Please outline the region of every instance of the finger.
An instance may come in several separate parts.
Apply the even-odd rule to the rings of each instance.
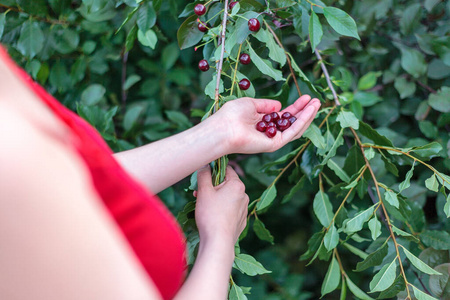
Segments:
[[[202,168],[197,171],[197,180],[198,188],[200,191],[200,189],[212,187],[212,180],[211,171],[209,165],[206,166]]]
[[[287,130],[283,132],[283,138],[289,141],[301,136],[314,119],[320,106],[320,102],[315,101],[310,104],[306,106],[303,110],[296,115],[297,119]]]
[[[276,111],[278,112],[281,108],[281,104],[280,102],[276,100],[264,99],[252,99],[256,109],[258,113],[260,113],[264,114]]]
[[[225,180],[229,181],[230,180],[234,179],[238,179],[240,180],[238,175],[237,174],[231,166],[227,166],[225,178]]]
[[[308,95],[304,95],[299,98],[291,105],[285,108],[282,112],[282,113],[286,112],[290,112],[291,114],[295,115],[299,112],[304,109],[306,105],[310,102],[311,98],[312,97]]]

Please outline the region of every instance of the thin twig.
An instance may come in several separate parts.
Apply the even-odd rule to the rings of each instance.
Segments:
[[[125,89],[125,85],[127,74],[127,66],[128,56],[129,52],[124,49],[122,53],[122,68],[121,73],[121,92],[122,104],[125,108],[127,97],[127,90]]]
[[[222,23],[222,30],[220,38],[221,48],[220,58],[218,62],[217,63],[217,76],[215,92],[215,97],[214,112],[218,110],[219,108],[219,97],[220,91],[219,93],[221,77],[223,63],[225,48],[225,40],[226,28],[228,13],[228,0],[225,0],[224,7],[224,11]]]
[[[296,78],[296,75],[293,70],[290,58],[281,42],[280,41],[276,34],[266,21],[264,21],[264,22],[266,26],[273,36],[278,45],[282,48],[286,56],[289,68],[292,76],[299,95],[299,97],[303,95],[302,94]]]
[[[336,92],[331,81],[331,79],[325,64],[322,58],[322,57],[317,49],[314,50],[314,51],[318,59],[325,77],[328,85],[333,95],[334,100],[336,105],[338,106],[340,105],[340,101],[339,100]]]
[[[51,19],[41,17],[33,15],[25,11],[19,7],[11,7],[0,3],[0,8],[2,7],[8,10],[13,11],[19,13],[23,13],[28,15],[33,19],[47,23],[57,25],[66,25],[75,26],[75,25],[70,23],[67,21]]]

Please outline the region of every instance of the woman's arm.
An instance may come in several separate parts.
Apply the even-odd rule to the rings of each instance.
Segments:
[[[136,178],[148,186],[153,192],[157,193],[172,185],[195,171],[202,166],[224,155],[234,153],[247,153],[270,152],[277,150],[289,142],[300,137],[313,120],[320,106],[320,101],[307,95],[303,95],[293,104],[281,112],[288,111],[297,117],[297,121],[286,131],[277,133],[275,137],[271,139],[255,129],[255,125],[264,114],[281,110],[281,104],[274,100],[243,98],[231,101],[225,104],[216,114],[190,129],[165,139],[131,150],[116,154],[116,157],[129,173],[133,174]]]

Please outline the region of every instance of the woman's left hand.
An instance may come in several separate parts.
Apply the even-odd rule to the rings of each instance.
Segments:
[[[227,131],[225,142],[230,153],[248,153],[272,152],[279,149],[291,141],[300,138],[301,136],[309,126],[315,117],[321,105],[319,99],[313,99],[308,95],[303,95],[291,105],[281,111],[281,102],[274,100],[246,98],[237,99],[226,103],[211,119],[219,122],[219,126],[218,130],[223,130]],[[278,131],[274,137],[270,138],[264,133],[256,130],[256,123],[262,119],[262,115],[277,111],[280,115],[285,112],[289,112],[298,119],[289,128],[282,132]]]

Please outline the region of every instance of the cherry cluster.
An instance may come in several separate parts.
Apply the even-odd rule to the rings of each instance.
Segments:
[[[261,122],[260,120],[256,125],[256,129],[261,132],[265,132],[265,133],[269,138],[273,138],[276,134],[278,130],[282,132],[290,127],[297,119],[295,116],[288,112],[284,112],[281,116],[281,118],[277,112],[271,112],[273,113],[263,115]]]
[[[258,32],[261,26],[259,20],[255,18],[251,18],[248,22],[248,27],[250,31],[254,32]],[[201,16],[205,14],[207,10],[203,4],[197,4],[194,8],[194,13],[199,16]],[[251,60],[250,55],[246,53],[242,53],[239,58],[240,63],[246,65],[250,64]],[[210,66],[207,60],[204,59],[199,61],[198,66],[201,71],[205,72],[209,70]],[[245,79],[240,80],[238,84],[241,90],[245,90],[249,89],[251,84],[249,80],[244,78]],[[208,32],[208,25],[199,20],[198,19],[199,24],[198,25],[198,30],[202,32]],[[232,1],[229,5],[229,9],[232,10],[234,6],[239,2],[237,1]]]

